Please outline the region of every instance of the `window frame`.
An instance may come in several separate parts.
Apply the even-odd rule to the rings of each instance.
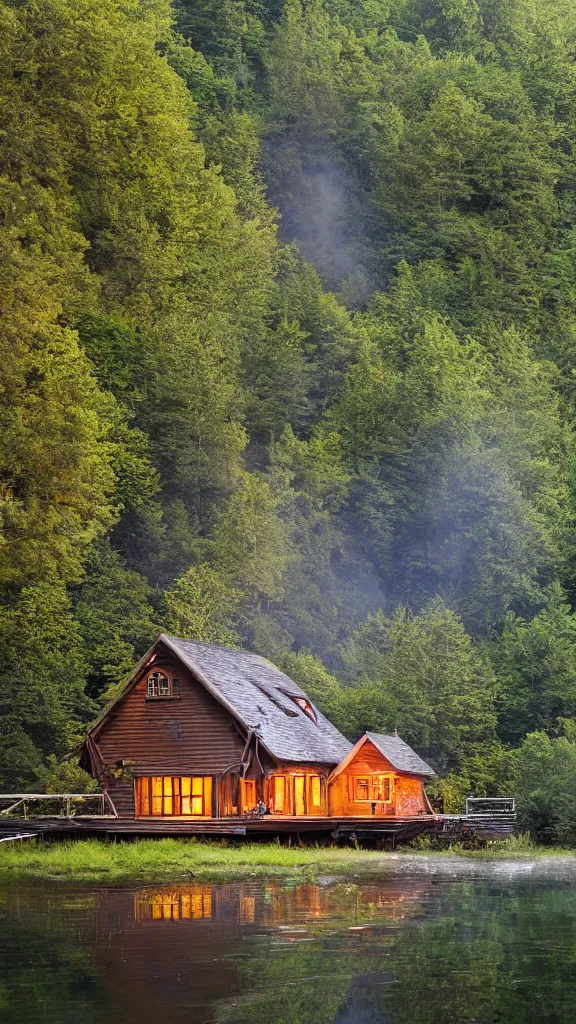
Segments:
[[[146,675],[145,680],[146,691],[145,696],[146,701],[153,701],[172,700],[180,698],[180,679],[168,671],[160,668],[155,668]],[[166,687],[162,693],[160,689],[161,685],[161,680],[166,680]],[[151,692],[151,683],[156,683],[157,693]]]
[[[282,687],[277,687],[278,691],[291,700],[296,706],[314,725],[318,726],[318,714],[314,706],[305,695],[296,693]],[[288,714],[292,714],[284,708],[282,708]]]
[[[312,722],[317,726],[318,722],[316,710],[308,699],[300,695],[288,694],[296,705],[306,716]]]
[[[194,776],[153,775],[148,776],[137,776],[134,781],[135,791],[135,813],[137,817],[158,817],[209,818],[214,816],[213,803],[215,788],[215,781],[212,775]],[[189,809],[185,810],[186,802]]]
[[[394,786],[394,775],[384,772],[351,776],[353,791],[352,802],[359,803],[384,803],[389,804],[393,802]],[[359,795],[361,784],[365,789],[367,796],[362,796]]]
[[[255,810],[258,803],[258,797],[256,779],[248,779],[240,778],[240,814],[248,814]]]
[[[354,777],[354,796],[355,802],[369,802],[370,798],[370,783],[369,778],[365,776]],[[365,795],[360,795],[360,788],[365,789]]]
[[[380,772],[379,774],[372,776],[372,799],[378,802],[390,803],[392,798],[392,781],[391,776]],[[383,795],[379,795],[379,789]]]
[[[283,775],[277,775],[272,777],[273,801],[273,807],[274,813],[284,814],[287,802],[288,795],[287,778]]]

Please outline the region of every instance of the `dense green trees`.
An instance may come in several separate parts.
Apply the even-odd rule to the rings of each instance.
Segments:
[[[532,732],[525,737],[519,749],[513,752],[513,783],[518,799],[520,823],[538,841],[572,845],[576,844],[576,834],[574,826],[576,806],[576,741],[575,724],[573,720],[560,720],[564,735],[553,737],[544,732]]]
[[[449,774],[451,793],[498,791],[532,755],[527,733],[555,738],[559,721],[576,717],[574,398],[576,294],[573,261],[576,94],[572,57],[576,15],[559,0],[535,12],[529,1],[449,3],[432,0],[177,0],[104,0],[59,0],[23,5],[3,0],[1,41],[0,274],[2,337],[0,432],[0,616],[2,620],[0,786],[39,785],[159,628],[225,643],[246,643],[285,666],[346,733],[396,728]]]
[[[2,223],[3,358],[2,363],[2,605],[5,618],[2,685],[15,726],[6,725],[12,742],[30,748],[28,782],[38,775],[39,753],[63,752],[68,721],[77,718],[86,679],[93,695],[121,676],[158,621],[149,602],[151,584],[168,583],[191,564],[196,539],[207,529],[243,472],[240,455],[248,440],[242,422],[240,351],[243,339],[263,326],[274,256],[274,236],[270,223],[237,216],[235,195],[215,169],[206,168],[203,150],[191,133],[194,101],[158,49],[171,41],[169,5],[73,2],[3,6]],[[5,780],[27,777],[8,747]],[[106,554],[102,538],[111,531],[113,549]]]

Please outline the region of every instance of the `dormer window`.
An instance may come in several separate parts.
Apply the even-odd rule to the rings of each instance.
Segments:
[[[146,687],[146,695],[147,699],[158,699],[179,696],[179,681],[161,671],[157,670],[147,676]]]
[[[308,700],[302,696],[290,695],[295,704],[300,708],[315,725],[318,725],[316,711]]]

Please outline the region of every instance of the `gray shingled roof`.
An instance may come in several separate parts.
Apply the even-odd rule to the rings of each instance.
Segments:
[[[435,772],[410,746],[397,736],[393,735],[378,734],[367,732],[366,734],[372,742],[397,770],[422,775],[435,776]]]
[[[303,690],[287,676],[264,658],[249,652],[170,636],[163,634],[159,637],[211,691],[233,710],[247,728],[258,728],[258,734],[264,745],[273,756],[283,761],[322,763],[336,765],[348,754],[352,745],[316,708],[317,725],[286,694],[291,694],[309,699]]]

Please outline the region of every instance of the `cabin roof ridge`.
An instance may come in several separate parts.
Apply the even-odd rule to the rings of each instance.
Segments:
[[[197,647],[228,652],[232,654],[240,654],[252,658],[267,662],[272,665],[265,657],[254,652],[249,651],[242,647],[234,646],[230,646],[226,644],[217,644],[210,641],[205,641],[199,640],[193,637],[181,637],[163,632],[158,635],[158,641],[163,640],[171,640],[180,643],[188,643]]]

